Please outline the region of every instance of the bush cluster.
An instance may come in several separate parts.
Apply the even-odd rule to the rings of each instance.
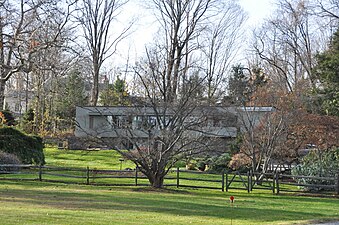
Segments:
[[[30,136],[26,135],[19,131],[13,128],[9,127],[0,128],[0,149],[4,152],[16,155],[22,163],[27,164],[45,165],[45,159],[43,151],[43,142],[41,137],[35,136]]]
[[[10,111],[6,110],[2,110],[4,111],[0,111],[0,122],[5,125],[10,126],[15,126],[17,124],[13,115]]]
[[[231,156],[230,153],[224,153],[218,156],[207,157],[203,159],[198,159],[195,165],[197,169],[198,169],[201,171],[205,171],[205,169],[208,169],[209,172],[218,173],[220,173],[224,171],[229,169],[228,166],[229,161],[231,160]]]
[[[309,152],[302,160],[300,165],[297,166],[292,169],[292,174],[298,176],[304,176],[327,177],[334,177],[339,171],[339,148],[334,148],[329,150],[325,151],[314,150]],[[302,184],[315,184],[334,185],[335,182],[333,181],[305,178],[301,178],[296,181]],[[303,187],[309,191],[317,191],[321,190],[321,188]]]
[[[208,159],[207,163],[210,171],[220,173],[223,171],[228,169],[228,164],[231,159],[231,155],[228,153],[224,153],[219,156],[215,156]]]

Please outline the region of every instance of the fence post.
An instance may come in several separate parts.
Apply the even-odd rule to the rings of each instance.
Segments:
[[[336,186],[336,194],[339,195],[339,173],[337,173],[335,177],[336,177],[336,182],[335,180]]]
[[[138,166],[136,166],[135,173],[135,186],[138,186]]]
[[[272,186],[272,190],[273,194],[275,194],[275,190],[276,176],[276,172],[273,176]]]
[[[179,187],[180,184],[179,183],[179,173],[180,171],[178,166],[177,169],[177,184],[176,185],[178,189]]]
[[[42,167],[40,164],[39,169],[39,181],[42,181]]]
[[[277,171],[276,176],[276,186],[277,190],[276,193],[279,194],[280,193],[279,180],[279,174]]]
[[[86,183],[88,186],[90,182],[89,179],[90,179],[89,176],[90,178],[89,174],[90,176],[89,168],[87,165],[86,174]]]
[[[247,192],[250,193],[250,173],[248,170],[247,175]]]
[[[225,172],[223,169],[222,174],[222,192],[224,192],[225,188],[225,184],[224,179],[225,181]]]
[[[251,168],[250,173],[250,191],[253,191],[253,184],[252,186],[253,182],[253,172]]]
[[[226,192],[228,192],[228,170],[226,170]]]

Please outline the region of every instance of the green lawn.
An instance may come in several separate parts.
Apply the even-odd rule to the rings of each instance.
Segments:
[[[0,224],[139,224],[231,224],[236,225],[251,224],[307,224],[318,221],[324,221],[339,220],[339,198],[320,198],[283,195],[273,195],[270,191],[256,190],[249,194],[245,191],[222,192],[218,190],[193,189],[179,188],[170,188],[158,191],[143,187],[113,187],[59,184],[42,182],[14,181],[0,181]],[[111,151],[90,152],[57,150],[51,148],[45,150],[47,165],[57,165],[70,166],[69,162],[75,167],[93,166],[99,168],[113,168],[117,169],[120,167],[119,156]],[[231,195],[235,195],[235,204],[231,205],[228,200]]]
[[[184,189],[169,189],[161,191],[153,191],[148,188],[126,187],[103,187],[79,185],[70,185],[33,182],[16,182],[2,181],[0,187],[0,212],[1,224],[231,224],[231,219],[233,224],[289,224],[302,223],[307,224],[311,221],[339,219],[339,203],[338,199],[325,198],[295,197],[262,193],[248,194],[244,192],[236,192],[224,193],[220,191]],[[228,200],[230,195],[234,195],[236,200],[232,208]]]
[[[60,150],[56,148],[50,147],[46,147],[44,151],[46,162],[46,166],[56,166],[78,168],[86,168],[87,166],[91,168],[102,169],[120,169],[121,163],[118,159],[122,159],[119,153],[113,150],[88,151],[82,150]],[[133,163],[126,161],[122,161],[122,169],[129,168],[135,169],[135,165]]]

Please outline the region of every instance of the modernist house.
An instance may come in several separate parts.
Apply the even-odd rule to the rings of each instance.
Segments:
[[[159,112],[150,107],[139,107],[118,106],[114,107],[76,107],[76,121],[77,125],[75,131],[75,136],[81,138],[86,138],[93,137],[110,140],[111,142],[125,137],[141,140],[147,140],[150,131],[156,135],[157,130],[166,125],[174,116],[175,112],[170,110]],[[186,123],[192,122],[196,128],[191,131],[190,135],[199,135],[205,138],[216,138],[220,140],[221,145],[227,145],[229,141],[234,139],[237,135],[247,124],[252,123],[257,124],[264,115],[272,111],[273,107],[212,107],[208,106],[206,107],[198,107],[194,109],[186,119]],[[131,143],[129,148],[133,148]]]

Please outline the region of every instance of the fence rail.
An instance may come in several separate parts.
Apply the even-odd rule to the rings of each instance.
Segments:
[[[224,172],[220,174],[195,171],[182,170],[178,168],[175,170],[171,170],[164,179],[164,186],[174,186],[178,188],[183,187],[195,188],[216,189],[223,191],[228,191],[232,189],[246,190],[250,192],[257,189],[265,189],[277,194],[284,192],[295,192],[306,191],[304,189],[314,190],[316,191],[323,190],[329,193],[339,195],[339,173],[335,177],[303,176],[296,176],[277,173],[268,173],[264,174],[256,173],[250,171],[246,173],[241,173],[237,171],[231,172]],[[0,165],[0,180],[10,180],[39,181],[65,183],[71,183],[93,185],[128,186],[145,186],[149,185],[148,179],[137,168],[133,170],[104,170],[90,169],[89,167],[83,168],[52,167],[48,166],[21,165]],[[311,180],[315,182],[314,184],[300,181]]]

